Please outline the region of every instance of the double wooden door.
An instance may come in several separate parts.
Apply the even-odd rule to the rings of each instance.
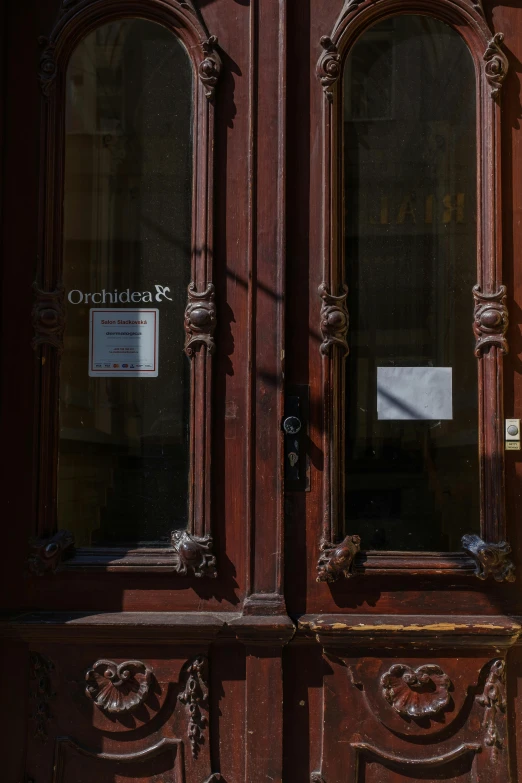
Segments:
[[[7,540],[2,571],[2,779],[9,783],[269,783],[398,783],[404,781],[518,781],[520,758],[520,544],[516,517],[522,477],[520,450],[520,224],[522,8],[486,0],[114,0],[14,0],[3,5],[2,136],[2,517]]]

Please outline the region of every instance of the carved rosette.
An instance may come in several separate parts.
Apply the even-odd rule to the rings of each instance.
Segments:
[[[31,695],[36,704],[33,716],[36,726],[34,736],[45,742],[48,738],[47,725],[51,717],[49,702],[55,695],[52,690],[51,677],[54,667],[53,663],[41,654],[34,652],[30,652],[30,679],[34,684],[31,690]]]
[[[54,347],[61,354],[63,350],[63,337],[65,326],[64,287],[60,286],[51,292],[41,290],[34,283],[35,300],[32,312],[32,320],[34,331],[32,343],[34,349],[43,344],[48,344]]]
[[[500,727],[504,724],[507,704],[505,682],[506,677],[504,660],[496,659],[492,664],[487,678],[482,696],[477,698],[478,703],[485,708],[485,712],[483,725],[486,730],[485,739],[485,744],[492,749],[492,755],[495,760],[499,750],[503,748],[503,741]]]
[[[436,715],[448,705],[450,701],[449,689],[451,685],[450,679],[438,665],[432,664],[423,665],[414,670],[410,666],[403,664],[394,664],[381,678],[382,695],[395,711],[404,718],[424,718]]]
[[[330,102],[333,98],[333,87],[341,75],[341,59],[336,45],[329,36],[323,36],[320,40],[321,46],[324,50],[319,59],[317,66],[317,75],[323,88],[325,95]]]
[[[184,323],[186,335],[184,351],[189,357],[193,356],[196,346],[205,345],[209,354],[213,354],[215,350],[214,334],[216,326],[215,290],[213,284],[209,283],[204,291],[198,293],[193,282],[188,287],[188,301],[185,311],[185,319]]]
[[[62,561],[70,557],[74,554],[74,538],[72,534],[62,529],[49,539],[37,539],[31,542],[30,547],[30,552],[28,560],[28,568],[31,573],[40,576],[50,572],[55,573]]]
[[[208,690],[208,659],[203,655],[199,655],[185,665],[185,674],[187,678],[184,689],[178,696],[178,700],[185,705],[189,716],[188,730],[187,732],[191,746],[193,758],[197,757],[200,745],[204,742],[204,730],[208,722],[202,711],[202,707],[207,708]]]
[[[491,94],[493,98],[499,97],[502,85],[507,75],[509,64],[507,57],[501,46],[504,39],[504,34],[500,32],[495,34],[489,42],[483,57],[485,64],[485,72],[486,78],[491,88]]]
[[[344,293],[339,296],[334,296],[330,294],[325,283],[323,283],[319,286],[318,293],[322,299],[320,327],[323,339],[320,348],[321,353],[326,356],[329,352],[331,347],[335,345],[339,346],[343,352],[343,357],[349,353],[347,338],[349,323],[349,316],[346,304],[346,300],[348,292],[347,286],[343,285]]]
[[[49,44],[48,38],[43,37],[39,37],[39,44],[44,47],[43,51],[40,58],[38,77],[42,93],[47,100],[50,96],[55,85],[57,73],[57,65],[55,59],[55,44]]]
[[[497,543],[486,543],[479,536],[472,534],[467,534],[462,537],[462,548],[474,559],[476,566],[474,574],[480,579],[484,580],[491,575],[498,582],[514,582],[516,578],[515,573],[515,567],[512,561],[508,556],[512,550],[510,544],[505,541],[501,541]]]
[[[211,535],[207,535],[202,537],[193,536],[184,530],[177,530],[172,532],[171,537],[171,543],[178,557],[178,562],[175,568],[176,572],[185,576],[206,577],[217,578],[216,559],[212,552],[213,546],[213,539]]]
[[[506,304],[506,288],[503,284],[495,294],[486,294],[481,291],[480,286],[474,285],[473,292],[475,304],[473,329],[476,339],[475,354],[478,358],[486,346],[495,345],[501,349],[502,353],[507,354],[509,349],[506,337],[505,337],[509,323],[508,312]]]
[[[208,36],[210,37],[201,44],[205,57],[199,66],[199,77],[205,88],[205,95],[210,100],[214,99],[215,90],[219,77],[221,69],[221,60],[217,52],[217,36]]]
[[[342,542],[336,545],[322,540],[320,548],[321,553],[317,565],[317,574],[316,581],[332,583],[336,581],[342,576],[349,578],[353,576],[352,571],[353,562],[356,554],[360,551],[360,544],[361,540],[358,535],[352,535],[346,537]]]
[[[100,659],[86,672],[85,679],[87,683],[85,692],[88,697],[93,700],[96,706],[102,710],[112,714],[118,714],[129,713],[139,708],[144,702],[148,694],[152,678],[152,669],[141,661],[133,660],[117,664],[108,660]]]

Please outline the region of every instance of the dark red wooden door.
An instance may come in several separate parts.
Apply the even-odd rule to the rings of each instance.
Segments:
[[[190,0],[33,0],[2,7],[2,122],[2,515],[7,541],[2,571],[3,778],[9,783],[199,783],[473,781],[518,781],[518,697],[520,617],[517,506],[520,493],[518,325],[520,301],[518,180],[522,11],[512,4],[469,0]]]

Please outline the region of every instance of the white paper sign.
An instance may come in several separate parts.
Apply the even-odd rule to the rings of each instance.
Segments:
[[[158,348],[159,310],[155,308],[124,308],[110,309],[92,308],[90,312],[89,335],[89,377],[158,377]]]
[[[453,419],[452,400],[452,368],[442,367],[377,367],[377,420],[449,420]]]

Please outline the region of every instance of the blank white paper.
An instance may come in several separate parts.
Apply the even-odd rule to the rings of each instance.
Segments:
[[[449,420],[453,419],[452,398],[452,368],[444,367],[377,367],[377,420]]]

